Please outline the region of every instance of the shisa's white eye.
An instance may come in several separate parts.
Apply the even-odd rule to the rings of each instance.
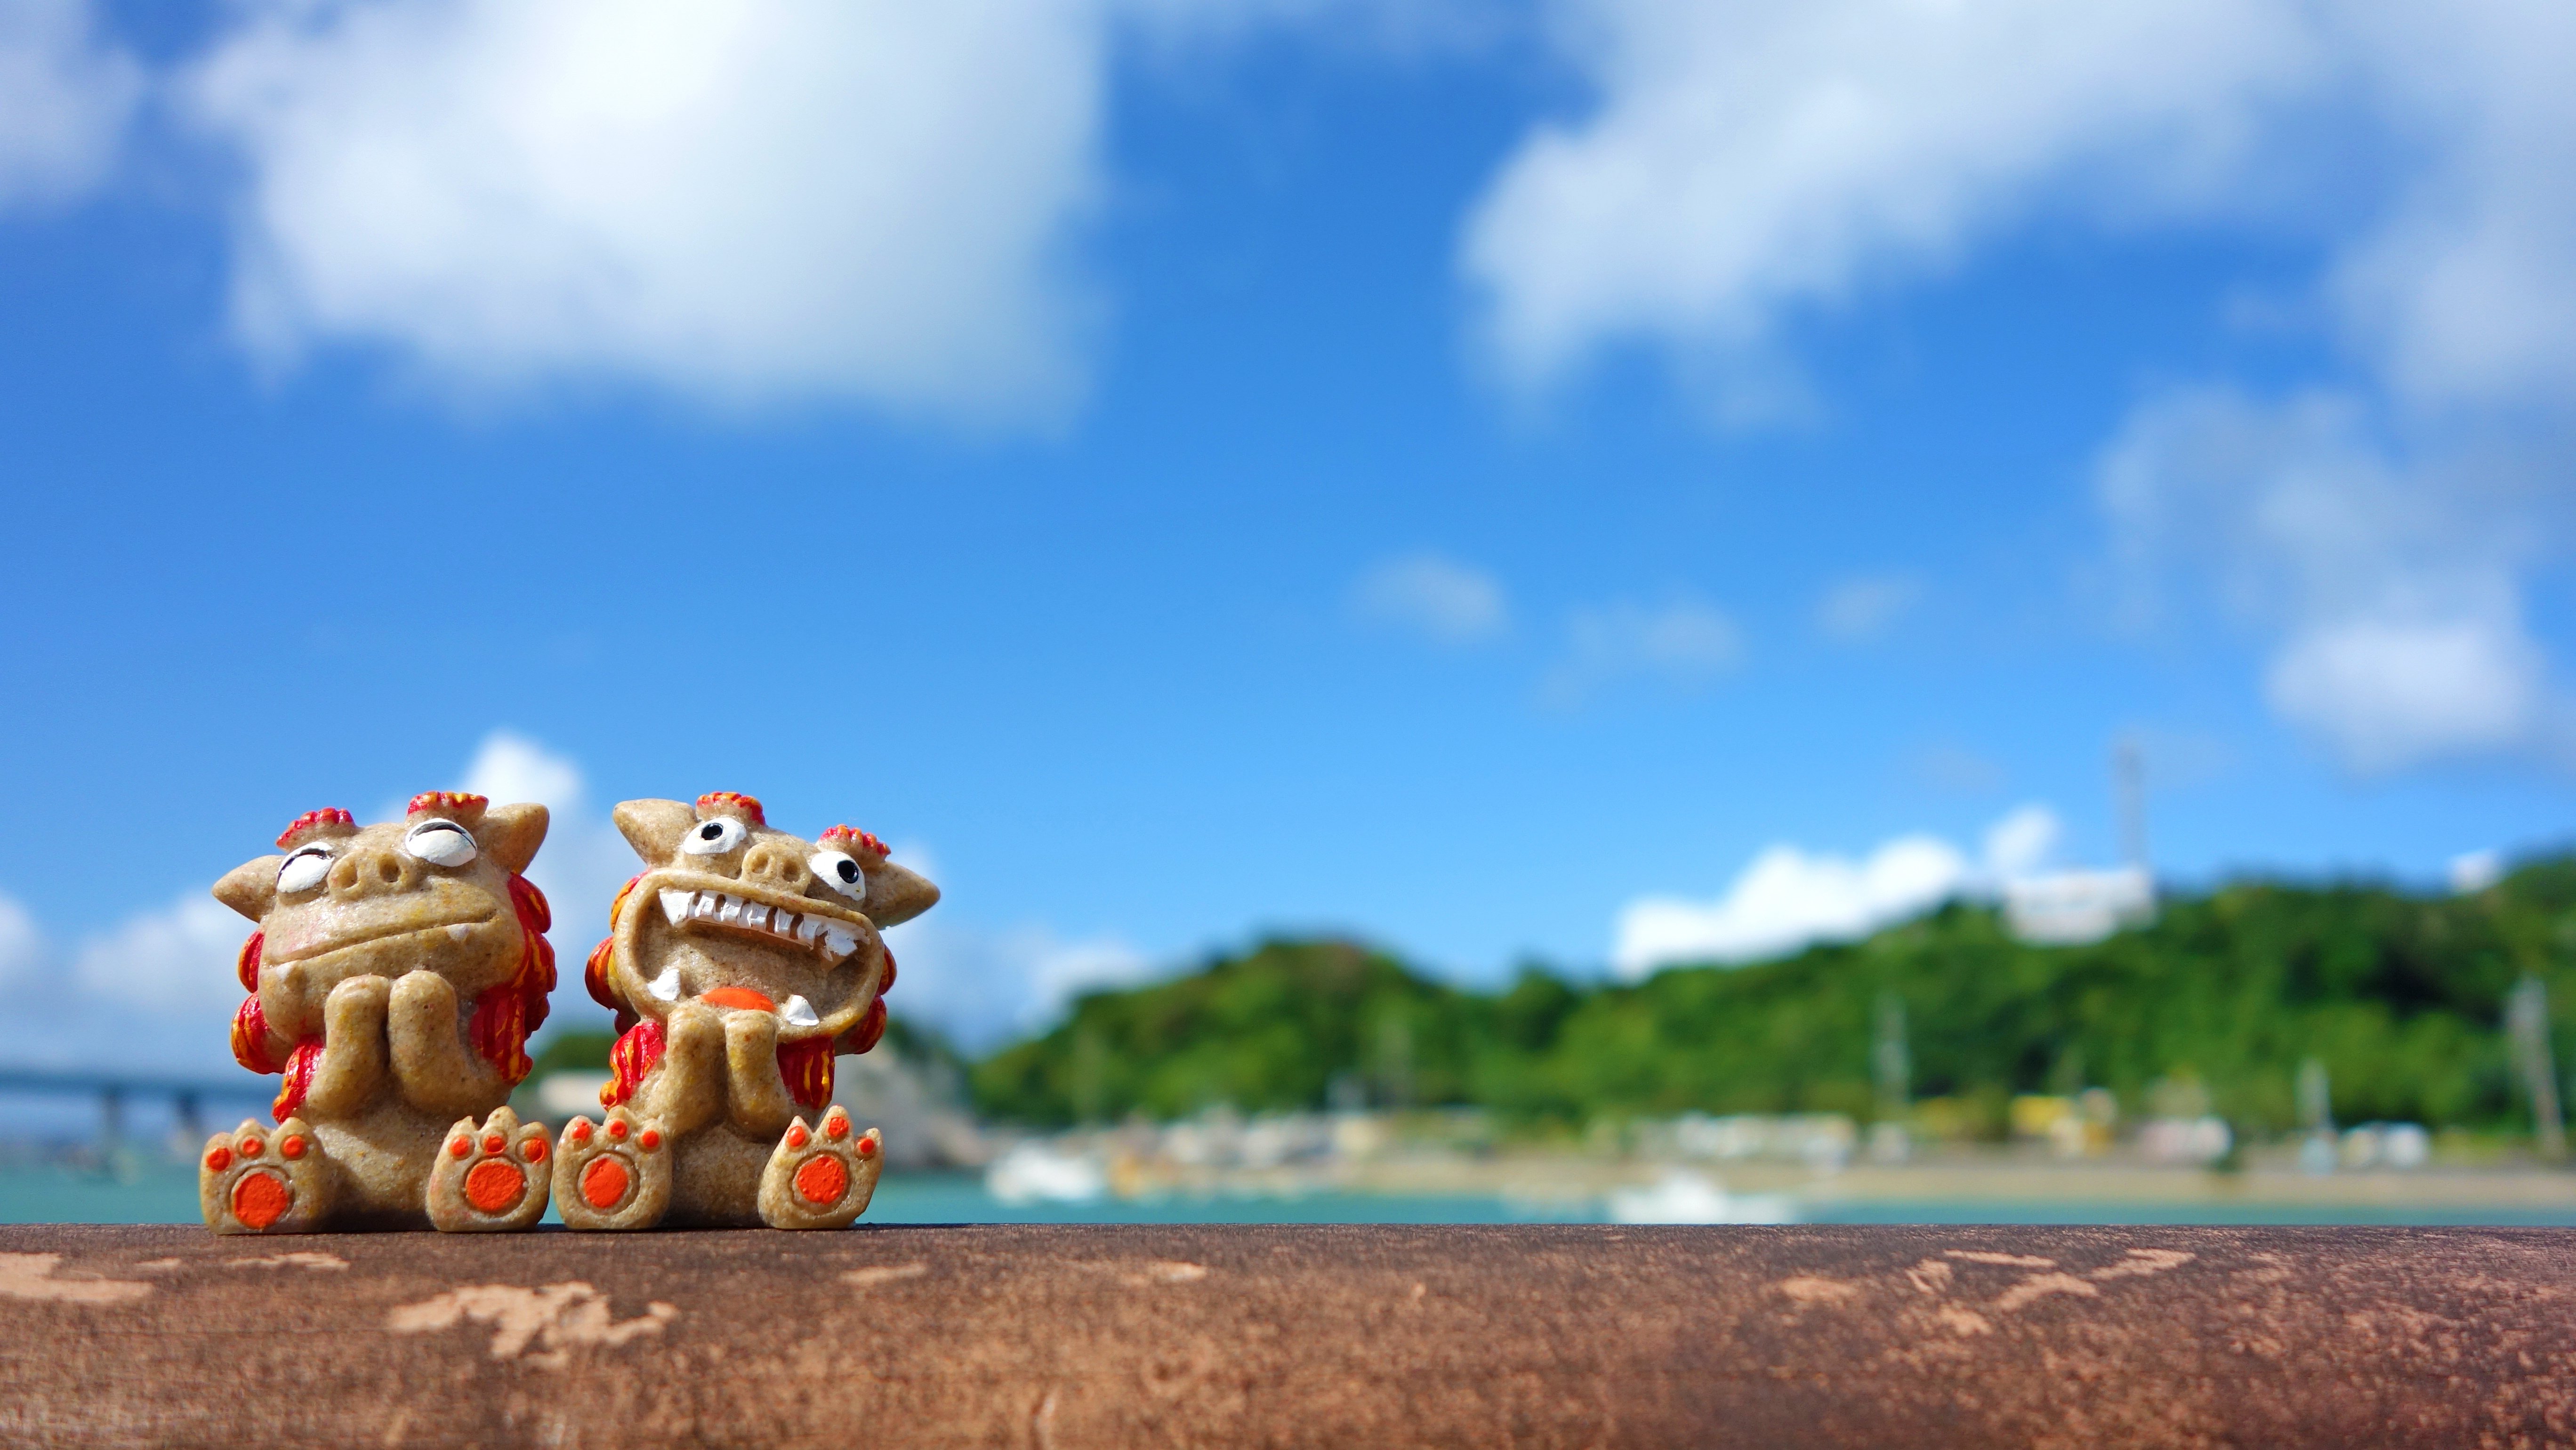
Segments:
[[[405,835],[404,850],[416,858],[438,866],[457,867],[469,864],[476,858],[477,850],[474,840],[464,828],[452,822],[432,819],[415,826]]]
[[[322,884],[331,863],[330,853],[321,846],[305,846],[291,853],[280,867],[276,891],[281,895],[291,895],[312,889]]]
[[[748,830],[735,818],[719,816],[701,822],[692,828],[680,843],[681,852],[692,855],[717,855],[733,850],[743,842]]]
[[[822,850],[811,856],[808,864],[813,876],[835,891],[854,901],[863,901],[866,893],[865,875],[858,862],[848,854],[834,850]]]

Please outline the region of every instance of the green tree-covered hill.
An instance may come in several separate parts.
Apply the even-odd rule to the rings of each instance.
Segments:
[[[2312,886],[2253,881],[2166,902],[2156,923],[2085,947],[2040,947],[2015,942],[1989,908],[1961,902],[1868,939],[1743,968],[1676,967],[1634,984],[1575,985],[1533,969],[1497,993],[1448,987],[1384,953],[1339,941],[1273,941],[1174,981],[1081,997],[1062,1026],[977,1063],[970,1079],[980,1109],[1035,1125],[1186,1114],[1221,1101],[1247,1111],[1322,1107],[1337,1097],[1425,1106],[1474,1103],[1531,1127],[1684,1111],[1873,1111],[1872,1043],[1879,1005],[1892,996],[1905,1010],[1915,1097],[1944,1097],[1993,1130],[2011,1093],[2105,1086],[2139,1112],[2157,1083],[2196,1082],[2220,1114],[2259,1132],[2294,1127],[2296,1066],[2312,1055],[2329,1067],[2337,1118],[2504,1128],[2525,1114],[2501,1026],[2504,994],[2526,973],[2547,984],[2563,1069],[2576,1024],[2576,856],[2529,863],[2488,892],[2425,897],[2365,883]]]

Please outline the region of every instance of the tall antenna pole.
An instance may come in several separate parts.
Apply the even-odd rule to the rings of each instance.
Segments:
[[[2126,864],[2143,872],[2149,867],[2145,809],[2144,761],[2142,749],[2134,736],[2124,734],[2115,743],[2113,758],[2114,783],[2120,822],[2121,845]]]

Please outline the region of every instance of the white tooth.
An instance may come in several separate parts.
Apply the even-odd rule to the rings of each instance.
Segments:
[[[711,892],[696,893],[691,909],[692,916],[696,918],[708,918],[713,916],[722,897],[717,893]]]
[[[676,1002],[680,995],[680,981],[676,967],[671,967],[647,984],[647,990],[656,999],[665,1002]]]
[[[448,927],[447,931],[452,941],[461,943],[471,938],[474,930],[473,926],[469,924],[456,924]]]
[[[746,925],[766,929],[769,923],[770,907],[746,902],[741,913],[742,922]]]
[[[671,925],[678,925],[690,914],[695,894],[691,891],[664,889],[659,892],[659,901]]]
[[[745,903],[741,899],[726,895],[720,898],[720,904],[714,917],[717,921],[723,923],[734,923],[740,920]]]
[[[795,934],[797,919],[797,914],[782,907],[774,910],[769,930],[782,936],[791,936]]]
[[[796,1026],[819,1026],[819,1018],[809,1001],[800,994],[790,996],[779,1013],[785,1023]]]
[[[836,923],[827,926],[824,933],[828,946],[828,955],[837,960],[848,955],[855,950],[858,940],[855,929]]]
[[[808,914],[796,927],[795,935],[802,942],[810,946],[814,944],[824,929],[826,924],[824,919],[818,915]]]

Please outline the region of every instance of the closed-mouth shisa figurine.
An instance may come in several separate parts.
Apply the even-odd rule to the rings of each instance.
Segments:
[[[640,1229],[657,1225],[843,1228],[865,1210],[882,1165],[879,1132],[854,1133],[847,1112],[831,1102],[835,1052],[867,1052],[882,1034],[895,965],[877,930],[915,917],[939,899],[929,881],[887,861],[885,845],[868,833],[837,825],[813,842],[769,828],[757,799],[723,791],[696,801],[636,800],[615,807],[614,822],[648,867],[621,892],[611,910],[611,933],[591,955],[585,981],[593,996],[619,1014],[604,1123],[575,1118],[557,1142],[554,1199],[566,1224],[576,1229]]]
[[[209,1141],[200,1165],[201,1209],[218,1234],[431,1227],[454,1231],[529,1228],[548,1204],[547,1138],[539,1125],[521,1126],[504,1101],[530,1067],[523,1043],[544,1018],[555,976],[546,899],[522,875],[545,837],[549,816],[541,804],[490,806],[483,796],[433,791],[413,798],[403,821],[360,827],[347,810],[308,811],[277,839],[282,852],[238,866],[214,887],[214,896],[258,924],[238,961],[247,998],[232,1027],[235,1057],[252,1072],[284,1074],[271,1132],[252,1120]]]

